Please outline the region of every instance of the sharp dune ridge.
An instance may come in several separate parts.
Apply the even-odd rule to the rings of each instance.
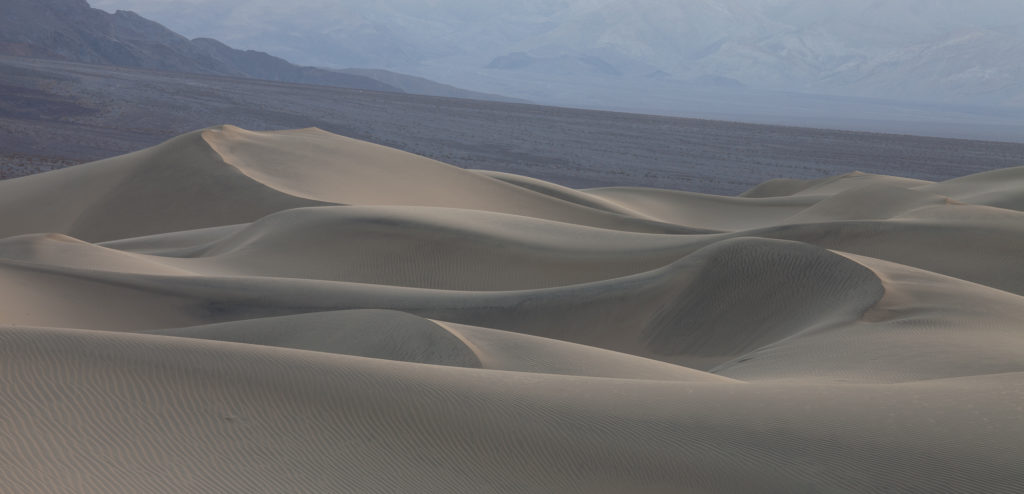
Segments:
[[[1024,166],[936,182],[858,173],[809,181],[774,179],[733,198],[626,186],[576,190],[524,176],[466,169],[315,129],[259,133],[226,125],[192,132],[143,151],[52,172],[0,182],[0,466],[2,492],[851,492],[1021,492],[1024,479]]]

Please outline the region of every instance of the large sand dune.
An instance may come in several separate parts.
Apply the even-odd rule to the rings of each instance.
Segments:
[[[0,492],[674,492],[1023,492],[1024,473],[1024,168],[994,171],[939,183],[857,173],[811,181],[775,179],[734,198],[643,188],[570,189],[527,177],[465,169],[314,129],[260,134],[228,126],[189,133],[148,150],[0,184]]]

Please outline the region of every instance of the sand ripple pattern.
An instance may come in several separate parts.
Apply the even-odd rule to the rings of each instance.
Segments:
[[[681,492],[1024,493],[1024,168],[999,170],[939,183],[857,173],[811,181],[772,180],[736,198],[632,187],[574,190],[522,176],[473,171],[314,129],[260,133],[226,126],[193,132],[136,153],[0,184],[0,493],[200,492],[507,493]]]

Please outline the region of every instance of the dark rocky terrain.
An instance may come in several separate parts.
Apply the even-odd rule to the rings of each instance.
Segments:
[[[299,66],[260,51],[234,49],[214,39],[198,38],[191,40],[133,12],[120,10],[112,14],[93,8],[84,0],[4,0],[3,14],[0,18],[0,54],[136,68],[239,77],[380,91],[437,94],[456,97],[508,100],[497,96],[468,91],[401,74],[384,72],[365,74]]]
[[[290,84],[205,75],[182,74],[0,56],[0,171],[8,178],[130,152],[197,128],[228,123],[251,129],[278,129],[316,126],[335,133],[380,143],[461,166],[526,174],[572,186],[639,185],[733,194],[774,177],[811,178],[857,170],[938,180],[986,170],[1024,165],[1024,144],[947,139],[746,124],[490,102]]]

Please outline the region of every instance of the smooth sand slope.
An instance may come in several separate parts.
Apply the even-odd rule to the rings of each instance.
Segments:
[[[439,492],[666,492],[1024,493],[1024,168],[999,170],[940,183],[857,173],[811,181],[775,179],[734,198],[635,187],[574,190],[527,177],[469,170],[313,129],[267,133],[226,126],[194,132],[128,155],[0,184],[0,492]]]

